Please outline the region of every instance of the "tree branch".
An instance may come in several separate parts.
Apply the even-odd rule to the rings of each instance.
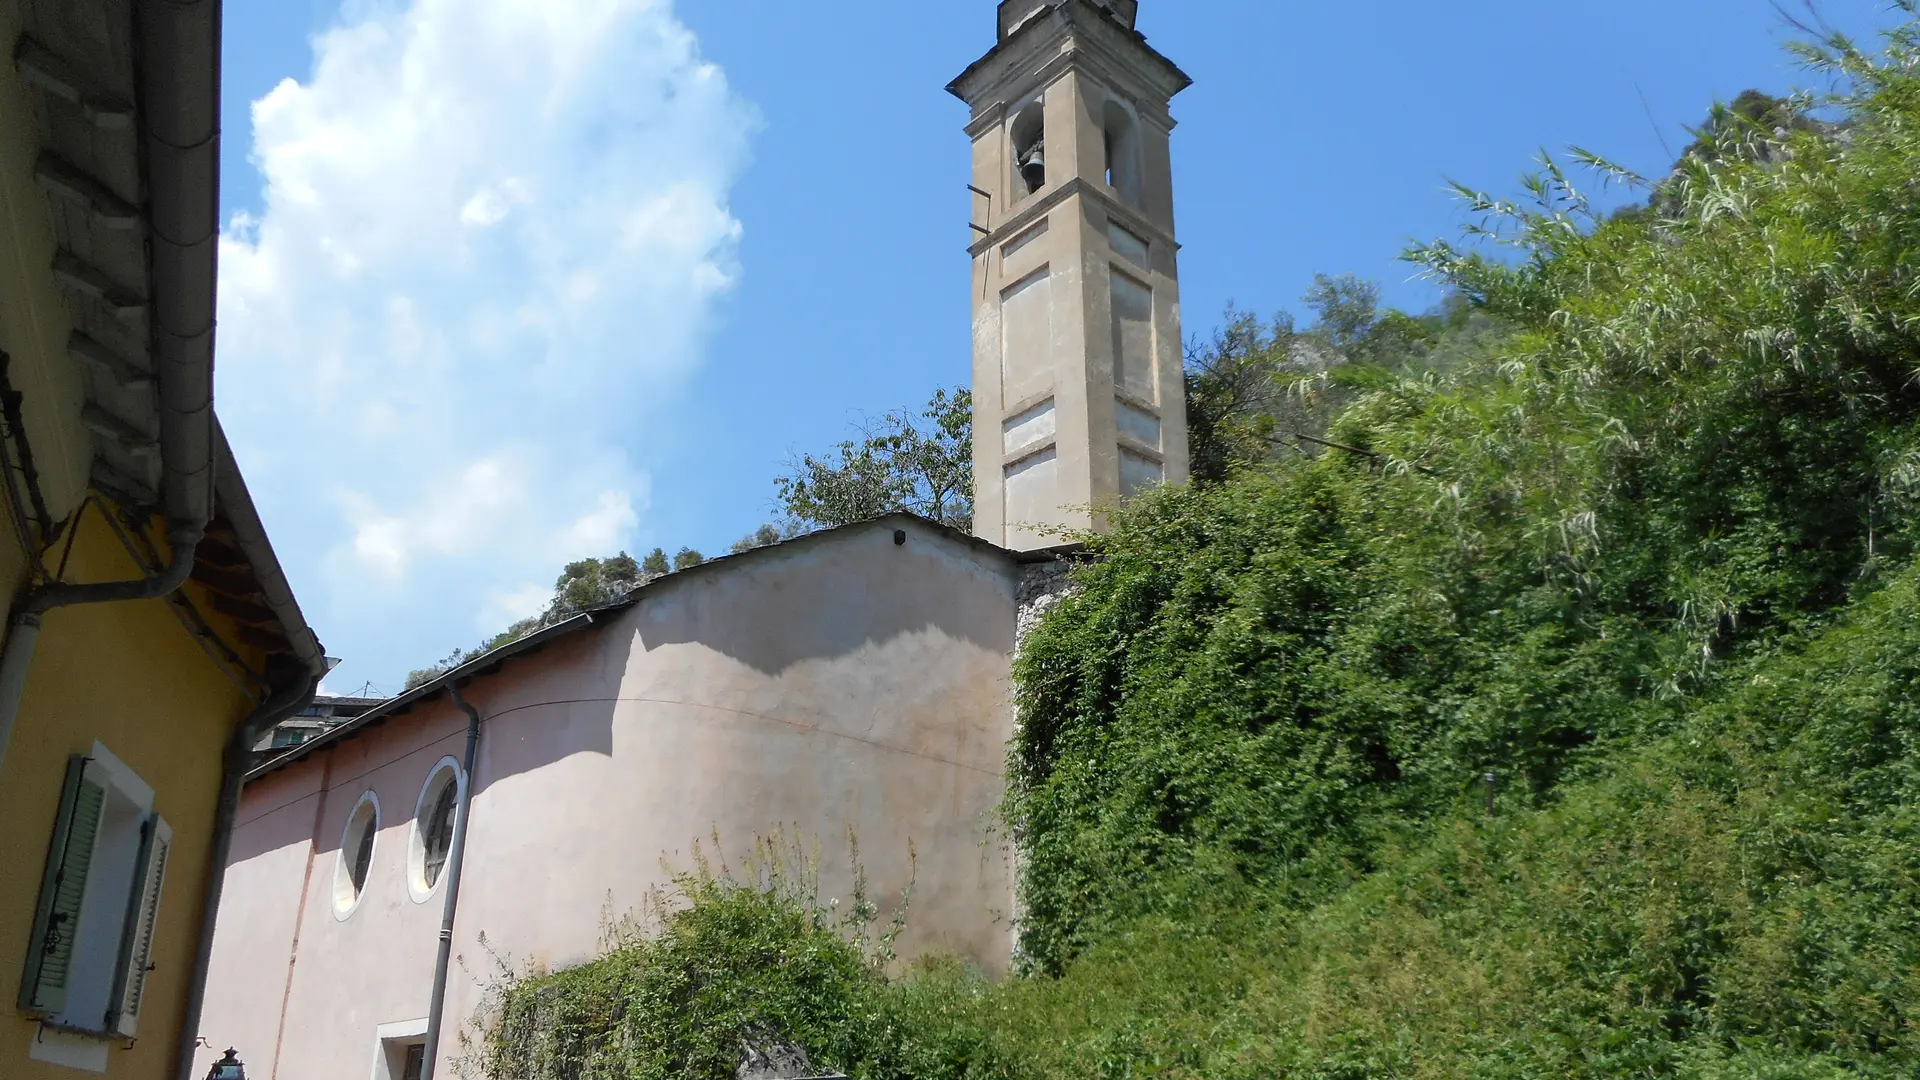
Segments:
[[[1386,456],[1378,453],[1349,445],[1334,442],[1297,432],[1288,432],[1284,434],[1298,442],[1306,442],[1364,457],[1377,462],[1384,462],[1388,460]],[[1439,474],[1430,468],[1408,461],[1408,466],[1425,475],[1438,478]]]

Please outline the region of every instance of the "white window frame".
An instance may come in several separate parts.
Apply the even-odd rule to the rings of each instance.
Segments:
[[[427,903],[437,893],[447,877],[447,868],[443,866],[439,879],[429,886],[425,877],[425,838],[426,820],[433,808],[431,796],[437,794],[436,788],[441,776],[451,770],[455,787],[455,811],[450,826],[457,834],[461,809],[464,805],[468,780],[458,761],[453,756],[446,756],[434,765],[420,791],[413,816],[408,847],[407,880],[410,898],[417,904]]]
[[[379,850],[379,839],[384,820],[377,794],[370,789],[362,793],[343,824],[340,844],[337,848],[333,885],[329,906],[337,922],[344,922],[351,918],[371,890],[375,863]],[[366,880],[353,893],[351,902],[343,905],[342,898],[345,889],[351,888],[351,860],[358,857],[355,823],[360,817],[361,808],[371,805],[374,828],[368,841],[372,849],[368,855],[368,874]]]
[[[406,1047],[416,1044],[423,1045],[428,1025],[428,1019],[420,1019],[384,1024],[377,1026],[371,1080],[401,1080],[401,1071],[404,1067]]]
[[[22,975],[20,1008],[45,1026],[36,1046],[54,1031],[65,1037],[55,1042],[136,1038],[144,1005],[167,867],[173,847],[172,827],[154,811],[155,790],[97,740],[88,754],[70,759],[62,799],[62,816],[54,838],[64,850],[49,852],[41,902],[36,909],[34,931],[44,937],[55,924],[73,923],[64,979],[50,991],[43,968],[31,961]],[[72,847],[73,815],[88,789],[99,790],[99,808],[92,813],[90,845],[83,854]],[[57,879],[74,872],[76,865],[84,865],[78,895],[65,902],[52,900]],[[61,1064],[76,1051],[90,1066],[95,1055],[70,1046],[46,1059]],[[54,1008],[48,995],[57,991],[59,1005]]]

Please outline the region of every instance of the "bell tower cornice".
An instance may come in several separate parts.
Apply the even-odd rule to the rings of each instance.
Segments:
[[[1009,101],[1031,95],[1074,71],[1083,72],[1126,93],[1135,102],[1141,119],[1156,126],[1163,133],[1171,133],[1178,125],[1164,102],[1190,83],[1181,83],[1172,89],[1165,85],[1140,79],[1131,66],[1100,49],[1085,47],[1086,42],[1073,40],[1070,34],[1062,34],[1046,63],[1033,70],[1013,68],[1015,75],[996,84],[987,84],[982,98],[965,128],[968,135],[977,138],[1003,120]]]
[[[1062,0],[1001,0],[998,10],[999,40],[1003,42],[1048,8],[1057,6]],[[1111,18],[1129,30],[1134,28],[1137,20],[1138,0],[1094,0],[1095,6],[1105,9]]]
[[[1050,82],[1078,65],[1134,92],[1142,100],[1167,101],[1192,84],[1192,78],[1147,43],[1146,37],[1134,29],[1130,3],[1124,20],[1103,0],[1030,0],[1022,6],[1032,9],[1010,34],[1003,31],[1007,13],[1014,0],[1002,5],[1003,35],[1001,41],[948,85],[948,91],[978,110]]]
[[[969,253],[977,258],[1020,234],[1049,215],[1055,207],[1075,199],[1093,200],[1112,219],[1131,231],[1176,253],[1180,247],[1174,236],[1135,207],[1112,195],[1111,189],[1096,185],[1083,178],[1073,177],[1021,206],[990,232],[980,237],[969,249]]]

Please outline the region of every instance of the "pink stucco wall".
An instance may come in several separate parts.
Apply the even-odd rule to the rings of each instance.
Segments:
[[[1004,970],[1010,954],[1011,871],[992,823],[1012,721],[1010,690],[1017,568],[1003,555],[901,519],[786,544],[655,583],[636,606],[477,680],[464,693],[487,719],[478,765],[448,1009],[449,1028],[473,1014],[492,962],[479,939],[511,960],[558,968],[593,956],[605,916],[635,912],[670,867],[690,868],[692,844],[716,833],[733,853],[779,829],[819,842],[827,894],[845,893],[845,833],[854,828],[874,896],[887,905],[908,882],[909,843],[919,860],[904,950],[960,952],[990,971]],[[432,768],[463,749],[465,721],[442,697],[248,785],[242,805],[219,923],[203,1035],[219,1048],[237,1046],[259,1080],[339,1080],[373,1075],[377,1028],[425,1017],[443,896],[416,903],[405,881],[414,806]],[[350,917],[337,918],[332,889],[344,825],[365,790],[381,804],[381,828],[365,893]],[[455,1046],[442,1045],[443,1076]]]

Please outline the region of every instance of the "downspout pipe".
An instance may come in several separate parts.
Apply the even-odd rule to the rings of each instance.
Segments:
[[[0,648],[0,765],[3,765],[46,613],[61,607],[158,599],[177,591],[191,574],[206,522],[177,520],[168,529],[169,564],[158,573],[142,579],[94,584],[50,584],[34,589],[22,599],[10,621],[5,645]]]
[[[481,731],[481,718],[478,710],[462,698],[454,681],[449,680],[445,685],[452,701],[469,719],[463,769],[463,783],[446,870],[447,878],[442,924],[440,929],[425,1040],[421,1080],[433,1080],[439,1053],[456,915],[461,884],[469,814],[475,782],[474,770]]]
[[[250,767],[252,747],[261,735],[310,705],[318,691],[325,671],[298,676],[259,706],[236,728],[225,749],[222,784],[217,804],[212,843],[203,890],[203,905],[190,976],[189,995],[179,1031],[175,1075],[178,1080],[195,1080],[195,1061],[200,1023],[203,1011],[217,919],[241,791]]]

